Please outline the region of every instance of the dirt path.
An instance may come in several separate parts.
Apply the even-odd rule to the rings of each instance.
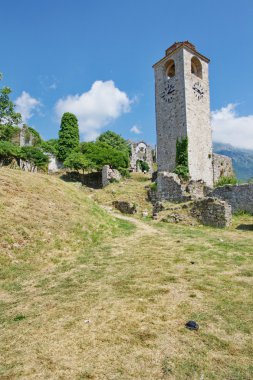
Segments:
[[[128,221],[134,224],[137,228],[137,229],[136,233],[140,234],[141,232],[142,236],[144,234],[148,235],[151,234],[161,234],[163,233],[156,228],[143,221],[140,220],[133,217],[127,216],[122,214],[115,211],[110,207],[106,206],[102,206],[111,216],[124,220]]]

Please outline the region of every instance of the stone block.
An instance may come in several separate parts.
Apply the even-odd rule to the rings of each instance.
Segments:
[[[232,217],[231,206],[227,202],[217,199],[209,197],[194,201],[193,206],[191,210],[191,215],[197,219],[201,224],[216,227],[223,228],[229,226],[231,223]]]
[[[121,212],[125,214],[133,214],[137,212],[136,205],[126,201],[113,201],[113,206]]]
[[[121,179],[121,176],[118,170],[110,168],[110,166],[109,165],[105,165],[102,169],[102,187],[109,185],[109,183],[113,181],[113,180],[118,181]]]
[[[157,179],[157,196],[159,200],[167,200],[173,202],[182,202],[186,201],[190,199],[189,195],[185,194],[185,185],[181,183],[181,182],[177,174],[173,173],[165,172],[158,172]]]
[[[240,185],[229,185],[218,187],[208,194],[212,197],[218,198],[225,201],[231,205],[233,213],[240,211],[244,211],[253,214],[253,184],[244,184]]]

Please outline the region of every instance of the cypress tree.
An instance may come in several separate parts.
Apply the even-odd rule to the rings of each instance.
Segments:
[[[61,121],[61,126],[59,132],[59,139],[58,158],[62,161],[64,161],[72,151],[78,149],[79,145],[79,136],[78,121],[75,115],[67,112],[63,114]]]

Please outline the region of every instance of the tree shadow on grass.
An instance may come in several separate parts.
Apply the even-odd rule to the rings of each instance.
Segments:
[[[237,226],[236,229],[238,230],[253,231],[253,224],[241,224]]]
[[[73,172],[68,172],[62,175],[60,178],[66,182],[79,182],[88,187],[95,189],[101,189],[102,187],[102,174],[101,172],[97,172],[85,173],[84,175],[81,173],[71,171]]]

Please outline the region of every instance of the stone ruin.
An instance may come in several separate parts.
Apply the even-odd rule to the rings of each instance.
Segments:
[[[156,180],[157,188],[151,188],[148,193],[149,198],[154,206],[154,217],[157,218],[158,212],[162,209],[161,202],[188,203],[190,214],[203,224],[219,227],[228,226],[231,222],[231,212],[246,211],[253,214],[253,185],[223,186],[213,189],[214,184],[222,177],[229,177],[233,176],[232,160],[228,157],[212,153],[212,139],[211,128],[208,69],[209,59],[197,51],[194,45],[187,41],[175,43],[165,51],[165,56],[154,65],[155,80],[156,120],[157,144],[157,161],[158,171]],[[184,139],[187,143],[188,170],[190,181],[181,180],[174,172],[177,164],[178,150],[178,143]],[[178,219],[174,213],[174,219]]]
[[[102,169],[102,187],[104,187],[110,184],[111,182],[116,181],[120,181],[121,177],[121,175],[118,170],[114,169],[113,169],[108,165],[104,165]]]
[[[149,167],[149,172],[153,173],[153,150],[151,146],[147,144],[143,141],[138,142],[134,142],[130,141],[129,143],[131,150],[130,167],[130,171],[135,172],[140,172],[141,170],[138,164],[138,161],[142,161],[147,163]]]
[[[213,169],[213,180],[214,184],[218,182],[218,180],[222,177],[233,177],[234,175],[233,167],[231,158],[223,155],[213,153],[213,161],[212,165]]]

